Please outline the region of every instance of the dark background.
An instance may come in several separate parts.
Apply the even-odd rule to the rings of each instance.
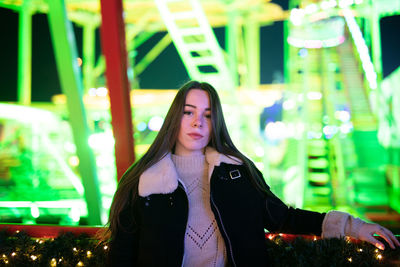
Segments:
[[[52,95],[61,93],[48,23],[47,16],[43,14],[37,14],[33,16],[32,27],[32,101],[50,101]],[[18,13],[8,9],[0,8],[0,51],[1,55],[0,66],[0,101],[17,101],[17,87]],[[140,88],[161,89],[169,89],[178,88],[188,77],[185,69],[174,46],[171,44],[158,56],[138,78]],[[261,84],[274,83],[283,83],[283,22],[277,22],[272,25],[261,28],[261,57],[260,62]],[[399,38],[400,16],[394,16],[381,19],[381,34],[383,70],[384,78],[400,65]],[[157,33],[137,49],[136,61],[138,62],[146,53],[165,33]],[[74,24],[79,56],[82,56],[82,29]],[[215,33],[218,40],[223,48],[225,42],[224,37],[225,33],[224,28],[216,28]],[[96,54],[100,55],[100,39],[97,31],[97,41]],[[282,0],[281,6],[287,10],[287,0]]]

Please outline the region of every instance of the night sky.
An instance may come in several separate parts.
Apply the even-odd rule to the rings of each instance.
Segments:
[[[61,93],[47,19],[46,15],[37,14],[33,16],[32,43],[32,101],[50,101],[52,95]],[[18,13],[0,7],[0,34],[1,38],[0,45],[1,56],[0,65],[0,79],[1,83],[0,96],[0,101],[17,101],[17,57],[18,35]],[[174,46],[170,44],[148,67],[139,77],[140,88],[163,89],[177,88],[189,78]],[[283,22],[276,22],[271,26],[261,27],[261,83],[283,82],[275,79],[283,74]],[[398,46],[400,39],[398,32],[400,25],[400,16],[394,16],[381,19],[382,55],[384,78],[400,65],[400,53]],[[165,33],[158,33],[138,48],[136,61],[139,61],[158,39],[159,40]],[[78,52],[81,56],[82,29],[74,26],[75,33],[78,46]],[[224,48],[224,28],[216,28],[215,32],[219,42]],[[100,54],[99,44],[95,53]]]

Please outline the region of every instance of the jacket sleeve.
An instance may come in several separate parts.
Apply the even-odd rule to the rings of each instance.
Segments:
[[[108,266],[116,266],[121,267],[130,266],[134,266],[137,261],[138,249],[139,244],[138,239],[140,230],[137,225],[140,225],[137,220],[141,219],[137,216],[134,216],[135,213],[130,209],[127,209],[121,212],[120,218],[121,226],[115,236],[110,242],[110,248],[108,260]]]
[[[326,213],[321,213],[300,209],[289,207],[285,204],[277,197],[271,193],[266,199],[266,211],[264,215],[265,228],[271,232],[287,233],[292,234],[311,234],[315,235],[320,236],[322,232],[322,224]]]
[[[289,207],[270,191],[269,186],[263,181],[262,181],[268,193],[265,199],[264,226],[268,231],[273,232],[296,234],[311,234],[320,236],[322,232],[322,226],[324,218],[326,214],[300,209]]]

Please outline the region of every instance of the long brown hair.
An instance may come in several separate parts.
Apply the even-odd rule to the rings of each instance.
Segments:
[[[166,155],[173,150],[177,139],[183,114],[186,97],[188,93],[191,89],[198,89],[206,91],[209,95],[211,111],[212,131],[210,141],[208,145],[214,148],[220,153],[241,159],[247,168],[253,183],[255,187],[265,194],[269,194],[262,177],[252,162],[237,149],[230,138],[223,115],[221,103],[218,95],[215,89],[209,84],[205,82],[190,81],[183,85],[179,90],[172,103],[161,128],[153,143],[145,154],[124,173],[119,183],[110,209],[109,224],[108,231],[112,239],[120,227],[124,227],[121,223],[120,219],[122,212],[131,209],[138,196],[138,190],[139,178],[142,173],[160,160]]]

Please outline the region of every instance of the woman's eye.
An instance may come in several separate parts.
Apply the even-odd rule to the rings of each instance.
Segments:
[[[184,115],[191,115],[193,113],[190,111],[184,111]]]
[[[205,117],[209,119],[211,118],[211,114],[206,114]]]

